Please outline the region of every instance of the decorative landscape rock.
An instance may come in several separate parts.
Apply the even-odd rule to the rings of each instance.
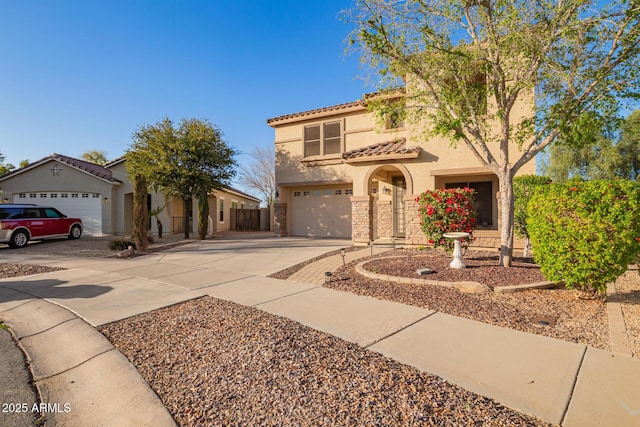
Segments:
[[[434,272],[434,271],[428,268],[425,268],[421,269],[417,269],[415,273],[421,276],[431,274],[435,273]]]
[[[181,426],[240,425],[338,425],[342,426],[369,425],[435,425],[548,426],[544,422],[505,407],[496,402],[463,389],[435,376],[389,359],[379,354],[284,318],[256,309],[209,297],[203,297],[106,325],[99,328],[134,365],[148,382]]]

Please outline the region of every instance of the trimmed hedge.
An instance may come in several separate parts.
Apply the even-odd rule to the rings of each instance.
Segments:
[[[529,239],[529,234],[526,223],[527,219],[527,207],[530,200],[533,196],[537,187],[539,186],[551,184],[551,179],[548,177],[536,175],[522,175],[514,177],[513,181],[514,197],[514,230],[517,236],[522,238]]]
[[[529,203],[527,211],[528,216],[527,227],[534,249],[534,258],[541,267],[541,271],[549,280],[564,281],[568,288],[605,294],[607,285],[625,272],[629,264],[635,262],[640,251],[640,182],[616,180],[612,181],[576,181],[539,187]]]

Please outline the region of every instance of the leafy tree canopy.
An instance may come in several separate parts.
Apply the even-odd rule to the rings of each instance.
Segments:
[[[143,176],[151,189],[184,200],[204,194],[228,184],[235,173],[235,151],[223,139],[222,131],[207,120],[193,119],[183,119],[177,127],[168,117],[153,125],[142,125],[133,135],[133,142],[126,153],[127,169],[130,176]]]
[[[587,140],[616,118],[621,98],[639,97],[640,77],[640,5],[637,1],[557,0],[523,1],[497,0],[409,0],[403,1],[357,0],[354,8],[344,16],[357,27],[350,37],[352,47],[360,53],[362,62],[378,76],[383,89],[405,82],[407,97],[396,106],[405,110],[408,121],[423,124],[426,130],[425,137],[435,134],[446,136],[452,143],[465,145],[478,160],[497,175],[500,185],[502,255],[505,265],[510,265],[513,243],[513,178],[519,169],[562,135],[566,144],[577,144]],[[535,98],[535,108],[521,109]],[[519,147],[517,154],[511,151],[514,142]]]
[[[108,161],[106,152],[102,150],[89,150],[81,155],[81,159],[95,164],[103,165],[107,163]]]
[[[5,158],[5,157],[1,152],[0,155],[0,175],[3,175],[16,168],[11,164],[4,164]]]
[[[640,177],[640,110],[636,110],[620,123],[620,130],[617,135],[603,132],[597,137],[593,143],[579,146],[572,146],[564,144],[559,144],[551,146],[548,159],[544,167],[545,172],[556,182],[564,182],[574,177],[579,177],[586,180],[609,179],[624,179],[635,180]]]

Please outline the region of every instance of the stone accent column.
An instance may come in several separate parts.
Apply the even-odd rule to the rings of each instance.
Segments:
[[[373,236],[372,229],[372,196],[351,196],[352,210],[352,241],[356,244],[369,243]]]
[[[420,195],[407,195],[405,198],[405,225],[406,243],[412,245],[426,245],[428,241],[421,228],[421,219],[419,209],[419,205],[416,199]]]
[[[392,237],[393,231],[393,213],[392,204],[391,200],[380,200],[376,202],[377,204],[377,237]]]
[[[287,203],[276,202],[274,205],[274,224],[273,229],[276,237],[280,237],[287,236],[287,230],[286,226],[287,222]]]

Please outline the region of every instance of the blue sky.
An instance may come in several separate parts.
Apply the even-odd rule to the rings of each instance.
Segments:
[[[141,124],[157,122],[166,116],[176,121],[186,117],[205,118],[220,126],[228,143],[244,153],[250,152],[253,146],[271,146],[275,132],[265,124],[267,118],[359,99],[365,91],[374,90],[362,82],[357,56],[344,56],[345,40],[352,28],[339,20],[340,12],[353,4],[350,0],[140,1],[110,1],[76,0],[42,1],[25,0],[0,2],[0,151],[8,162],[17,166],[24,159],[35,161],[54,152],[76,157],[91,149],[105,150],[110,160],[123,155],[131,142],[131,135]],[[247,154],[236,158],[241,163],[249,162]]]

